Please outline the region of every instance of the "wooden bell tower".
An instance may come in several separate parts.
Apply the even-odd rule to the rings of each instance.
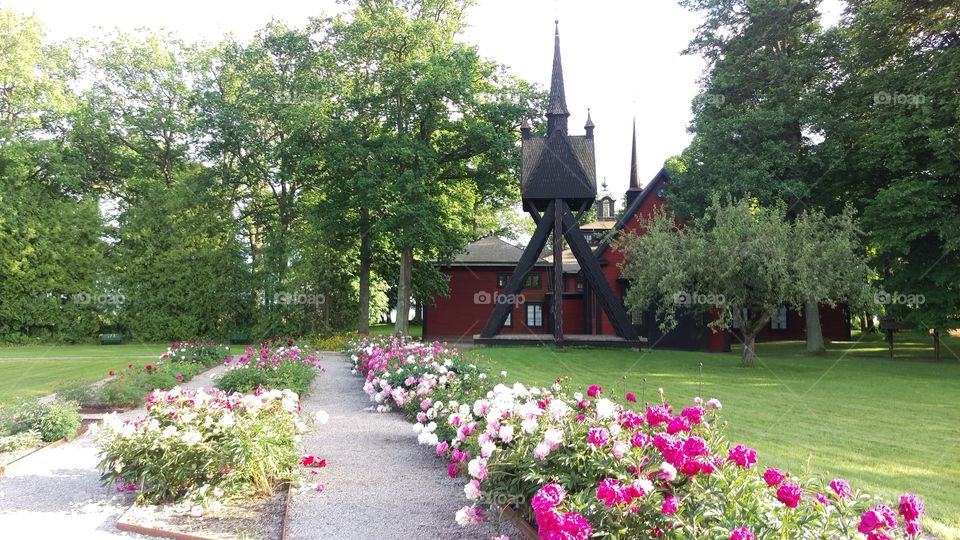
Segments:
[[[560,50],[558,25],[557,21],[549,104],[546,112],[547,124],[547,137],[532,137],[529,123],[525,121],[521,128],[522,138],[521,191],[523,208],[536,223],[536,230],[503,291],[505,297],[517,296],[553,231],[552,314],[552,337],[557,344],[564,344],[563,319],[563,238],[567,242],[581,269],[586,283],[596,296],[600,305],[609,318],[618,336],[630,342],[638,342],[639,338],[621,302],[616,296],[602,273],[600,265],[579,228],[578,217],[590,209],[596,199],[597,191],[594,144],[594,125],[588,114],[584,135],[569,136],[567,122],[570,115],[566,104]],[[496,304],[480,335],[484,339],[494,338],[501,332],[512,306],[508,304]]]

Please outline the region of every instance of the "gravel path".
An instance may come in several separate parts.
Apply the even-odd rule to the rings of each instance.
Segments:
[[[372,403],[362,389],[362,379],[350,373],[350,362],[341,355],[325,354],[322,362],[327,371],[316,380],[311,395],[303,404],[306,411],[326,410],[331,419],[304,441],[308,452],[326,458],[328,465],[314,478],[325,484],[325,491],[305,490],[296,494],[290,511],[289,538],[294,539],[432,539],[489,539],[497,533],[492,525],[460,526],[454,521],[454,515],[467,501],[463,494],[464,479],[450,479],[446,472],[446,462],[434,456],[430,448],[418,444],[411,424],[399,414],[383,414],[371,409]],[[521,537],[506,523],[504,533],[515,539]]]
[[[118,494],[113,489],[101,486],[96,468],[98,463],[98,448],[92,435],[87,433],[73,441],[56,448],[37,452],[8,467],[4,476],[0,476],[0,533],[3,538],[63,538],[94,539],[123,537],[147,538],[120,531],[115,527],[116,519],[133,501],[133,494]],[[211,376],[224,368],[219,366],[196,377],[183,386],[208,388],[212,386]],[[133,417],[145,414],[145,408],[131,410],[123,415]]]

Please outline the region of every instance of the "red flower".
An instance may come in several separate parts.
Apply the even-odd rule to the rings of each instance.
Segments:
[[[182,382],[184,381],[184,377],[182,374],[178,374],[176,377],[177,381]]]
[[[133,364],[131,363],[129,363],[127,367],[132,369],[133,368]]]
[[[111,369],[108,373],[111,377],[115,375],[115,372],[112,370]]]
[[[152,371],[153,368],[151,364],[147,364],[145,367],[146,371]]]

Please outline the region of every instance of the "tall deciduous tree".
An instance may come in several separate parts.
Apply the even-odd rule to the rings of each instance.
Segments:
[[[659,315],[665,327],[675,326],[677,311],[690,308],[707,309],[713,314],[712,328],[727,330],[736,324],[743,336],[743,363],[753,364],[756,335],[767,325],[773,312],[781,306],[801,307],[808,299],[834,305],[841,302],[862,305],[870,299],[867,281],[869,271],[852,211],[830,218],[820,212],[801,212],[794,222],[788,219],[785,204],[764,208],[746,199],[736,203],[722,204],[716,199],[703,215],[680,227],[673,216],[661,213],[645,224],[646,234],[626,235],[619,241],[628,257],[621,274],[632,282],[626,298],[627,307],[638,314],[654,303],[659,305]],[[679,295],[687,295],[696,301],[678,302]]]

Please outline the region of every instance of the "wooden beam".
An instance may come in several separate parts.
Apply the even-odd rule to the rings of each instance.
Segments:
[[[537,212],[535,208],[530,208],[529,213],[533,220],[536,225],[540,225],[541,218],[540,214]]]
[[[524,251],[502,294],[507,298],[515,298],[522,288],[526,277],[533,268],[547,242],[551,230],[555,221],[551,219],[541,219],[530,241]],[[496,302],[491,314],[480,335],[484,338],[490,338],[500,333],[508,315],[513,307],[511,304]],[[554,203],[550,202],[545,211],[545,216],[551,215],[554,210]]]
[[[552,300],[553,332],[554,339],[559,345],[563,339],[563,238],[562,232],[564,217],[567,210],[567,204],[561,199],[555,199],[553,216],[549,216],[545,214],[544,218],[553,217],[553,233],[554,238],[553,249],[553,296]]]
[[[577,222],[570,213],[566,203],[561,201],[564,211],[565,209],[562,227],[563,233],[587,280],[595,291],[601,305],[611,321],[617,334],[621,337],[631,340],[639,340],[638,335],[621,301],[615,295],[610,285],[603,274],[598,261],[584,238]]]

